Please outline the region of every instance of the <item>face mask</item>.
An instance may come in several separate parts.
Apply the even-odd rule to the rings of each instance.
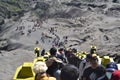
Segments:
[[[108,79],[111,79],[112,73],[110,72],[106,72],[106,75]]]

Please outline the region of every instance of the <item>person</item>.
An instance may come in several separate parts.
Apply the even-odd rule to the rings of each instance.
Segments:
[[[109,62],[106,66],[106,75],[109,80],[111,80],[111,79],[112,73],[116,70],[118,70],[118,67],[116,63],[114,62]],[[118,80],[117,78],[116,80]],[[112,78],[114,80],[113,78],[115,77]]]
[[[35,54],[38,58],[39,56],[39,52],[40,48],[38,47],[37,47],[33,50],[35,50]]]
[[[41,52],[41,56],[44,56],[45,54],[45,50],[44,48]]]
[[[83,73],[85,69],[91,66],[90,64],[90,60],[92,56],[91,54],[87,54],[85,59],[80,62],[79,67],[79,79],[82,80]]]
[[[101,65],[101,58],[95,53],[91,55],[97,57],[98,61],[98,64]]]
[[[46,71],[48,68],[45,63],[45,62],[38,61],[38,63],[37,61],[33,67],[33,70],[35,74],[35,80],[55,80],[57,79],[53,77],[49,77],[46,73]]]
[[[84,60],[85,59],[87,54],[89,54],[85,51],[82,51],[80,56],[82,57],[79,59]]]
[[[66,65],[62,68],[60,76],[60,80],[78,80],[79,75],[78,68],[73,65],[69,64],[67,65]]]
[[[115,70],[112,74],[112,76],[110,80],[120,80],[120,70]]]
[[[47,73],[51,76],[57,77],[55,78],[58,80],[60,80],[60,72],[61,72],[60,68],[64,65],[61,59],[60,59],[56,57],[57,51],[58,50],[54,47],[52,47],[49,52],[50,52],[50,56],[46,62],[46,63],[48,67]]]
[[[58,51],[57,56],[57,58],[60,58],[63,62],[68,63],[68,61],[65,55],[65,53],[64,48],[60,48]]]
[[[83,73],[83,80],[107,80],[105,76],[105,68],[101,65],[99,65],[97,56],[93,56],[93,54],[90,60],[90,62],[91,66],[85,69],[85,71]]]
[[[96,46],[91,46],[90,54],[96,54]]]

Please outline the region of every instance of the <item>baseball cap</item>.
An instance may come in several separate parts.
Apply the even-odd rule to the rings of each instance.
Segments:
[[[109,62],[106,66],[106,70],[111,71],[119,70],[118,69],[118,67],[116,63],[114,62]]]

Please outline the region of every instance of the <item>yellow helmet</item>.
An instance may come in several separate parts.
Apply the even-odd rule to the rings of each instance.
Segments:
[[[87,54],[89,54],[85,51],[80,52],[85,55]]]
[[[41,48],[37,47],[33,50],[41,50],[39,49]]]
[[[97,57],[97,54],[93,53],[95,54],[92,54],[92,57]]]
[[[50,54],[51,53],[47,52],[44,54],[50,56]]]
[[[96,49],[96,46],[91,46],[91,49]]]

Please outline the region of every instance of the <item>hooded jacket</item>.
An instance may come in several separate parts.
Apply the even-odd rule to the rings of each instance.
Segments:
[[[117,70],[113,72],[112,75],[111,79],[109,80],[120,80],[120,70]]]

